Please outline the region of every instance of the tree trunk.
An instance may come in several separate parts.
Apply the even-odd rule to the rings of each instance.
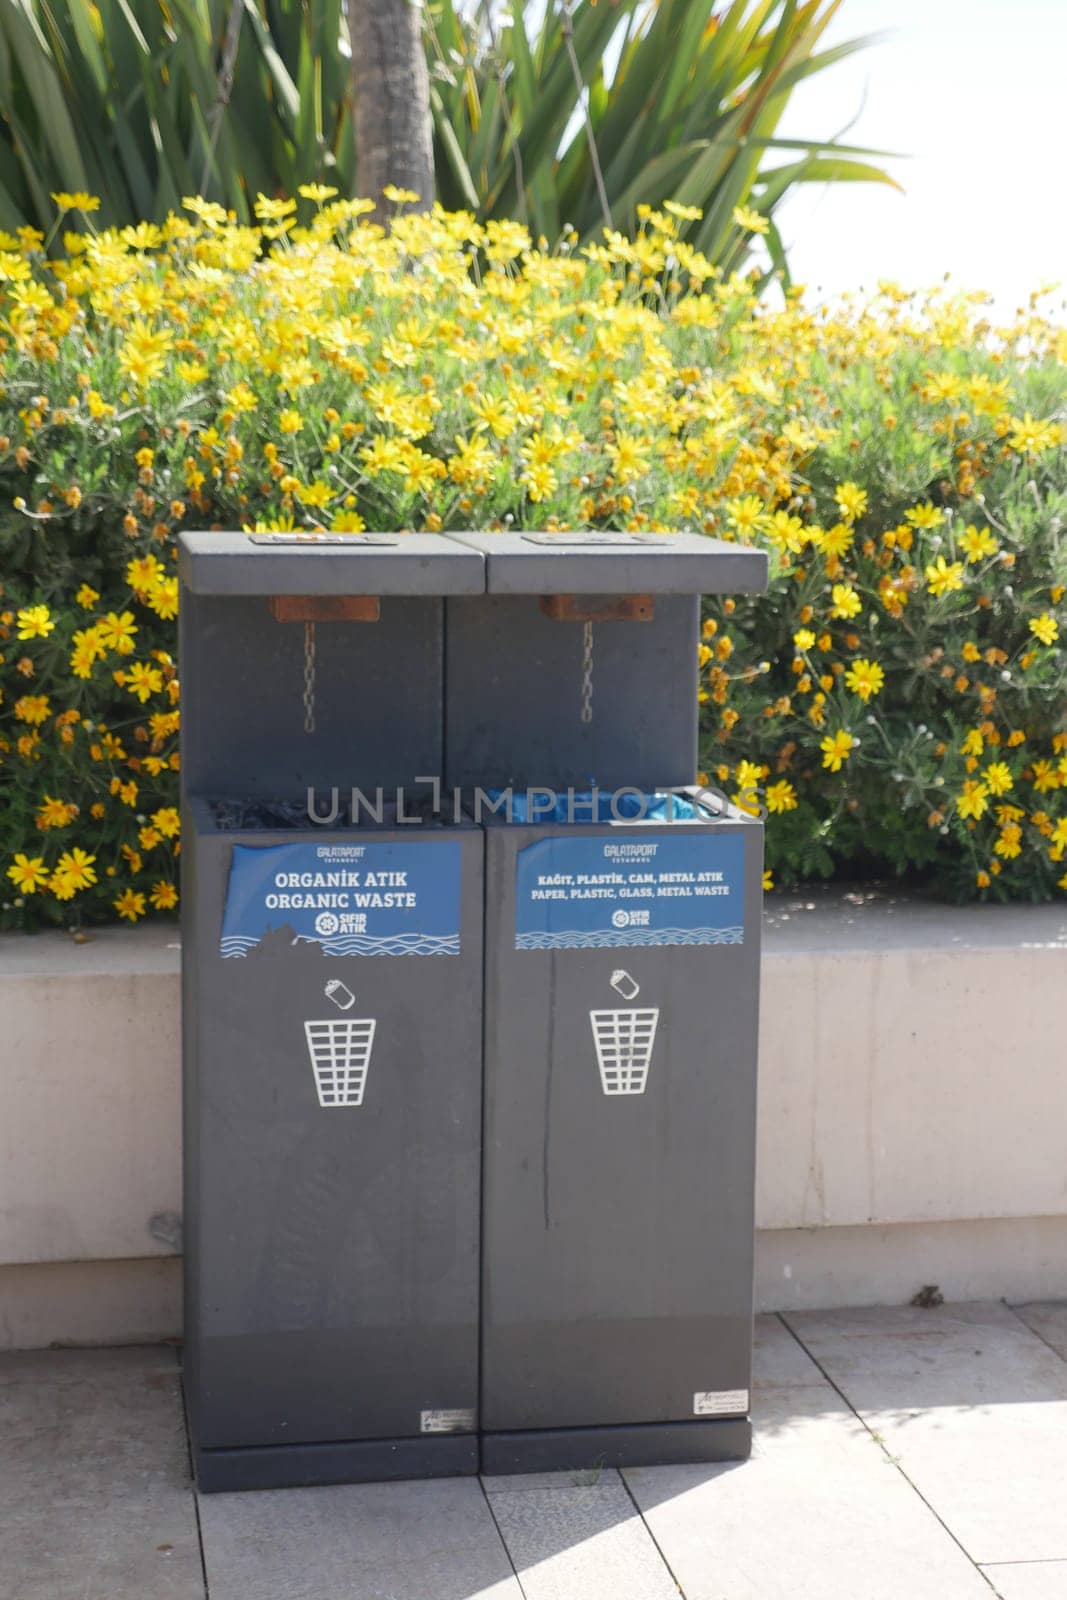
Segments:
[[[427,66],[422,36],[422,0],[348,0],[352,56],[358,193],[376,202],[379,220],[385,220],[395,209],[381,194],[387,184],[419,195],[419,209],[429,209],[434,197],[432,130]]]

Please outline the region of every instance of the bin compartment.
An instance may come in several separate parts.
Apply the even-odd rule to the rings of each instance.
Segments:
[[[734,813],[734,820],[597,823],[548,828],[490,823],[486,829],[485,1094],[482,1374],[483,1465],[494,1472],[747,1454],[753,1262],[753,1194],[762,827]]]
[[[185,929],[187,1284],[186,1388],[201,1487],[226,1488],[476,1470],[477,1462],[479,1160],[481,1125],[482,835],[473,827],[404,826],[270,831],[219,825],[242,810],[197,799],[187,808]]]

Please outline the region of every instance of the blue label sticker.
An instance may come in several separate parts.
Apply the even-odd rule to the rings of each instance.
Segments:
[[[652,833],[634,829],[611,837],[574,834],[542,840],[521,850],[517,858],[516,899],[516,948],[526,950],[743,943],[744,841],[742,834],[715,835],[705,830]]]
[[[461,844],[454,839],[431,842],[297,843],[266,847],[234,846],[220,944],[223,957],[243,957],[270,934],[288,931],[294,943],[316,943],[330,956],[459,954]]]

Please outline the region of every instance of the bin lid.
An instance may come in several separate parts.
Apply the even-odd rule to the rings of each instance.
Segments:
[[[463,595],[484,593],[484,558],[477,550],[441,535],[424,533],[336,534],[217,532],[191,532],[179,534],[179,577],[191,593],[216,596],[331,595]]]
[[[450,539],[482,554],[486,562],[485,591],[491,594],[675,594],[754,593],[766,589],[769,563],[765,551],[688,532],[669,533],[581,532],[549,533],[519,530],[499,533],[450,533]]]

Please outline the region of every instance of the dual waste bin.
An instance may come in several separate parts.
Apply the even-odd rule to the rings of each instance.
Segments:
[[[229,535],[182,535],[186,1392],[197,1477],[205,1489],[738,1457],[748,1452],[756,1029],[762,840],[759,821],[684,791],[696,772],[698,594],[762,587],[762,555],[688,535]]]

